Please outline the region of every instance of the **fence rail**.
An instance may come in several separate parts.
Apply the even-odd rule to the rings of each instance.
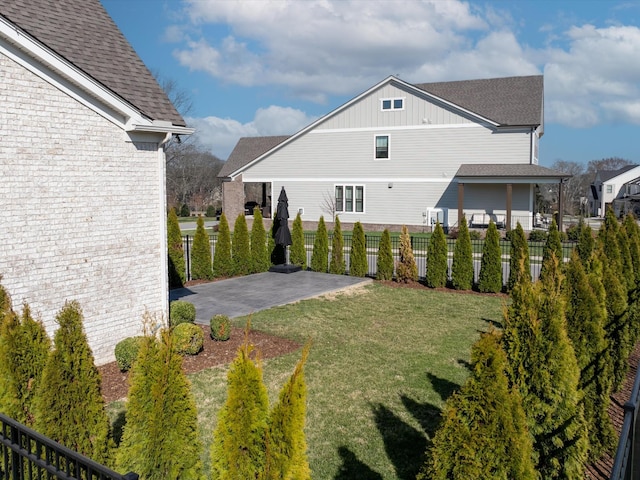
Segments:
[[[640,402],[640,364],[637,370],[635,379],[630,398],[624,405],[624,416],[622,428],[613,466],[610,480],[628,480],[637,479],[640,474],[640,470],[636,464],[640,459],[637,451],[640,447],[637,443],[636,437],[638,426],[637,421]]]
[[[82,455],[67,448],[12,419],[0,413],[1,430],[0,435],[0,442],[2,450],[0,470],[0,479],[13,480],[51,479],[68,480],[82,479],[87,480],[138,480],[139,476],[135,473],[119,474],[100,464]]]
[[[411,235],[411,243],[418,270],[418,275],[421,280],[425,278],[427,265],[427,252],[429,241],[429,237],[422,235]],[[377,271],[377,257],[381,235],[365,235],[366,252],[368,264],[367,276],[375,278]],[[545,242],[535,242],[529,241],[529,249],[532,279],[537,279],[540,273],[542,256]],[[478,282],[484,240],[471,240],[474,259],[474,282]],[[191,281],[191,254],[193,242],[193,236],[183,236],[183,247],[185,254],[186,279]],[[510,241],[503,239],[499,241],[502,254],[503,280],[505,284],[508,280]],[[315,232],[305,232],[304,236],[307,255],[307,265],[310,265],[315,237]],[[344,248],[343,252],[348,273],[352,238],[351,233],[343,233]],[[392,252],[396,261],[399,257],[400,237],[394,234],[391,238]],[[563,256],[565,261],[569,259],[576,242],[563,242]],[[449,268],[451,265],[456,240],[448,238],[447,242],[449,253]],[[214,258],[217,235],[210,235],[211,258]],[[329,233],[329,250],[331,250],[332,237]]]

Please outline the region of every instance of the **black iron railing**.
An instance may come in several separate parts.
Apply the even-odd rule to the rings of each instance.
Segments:
[[[0,421],[1,425],[0,438],[2,452],[0,470],[0,479],[15,480],[49,479],[70,480],[80,479],[89,480],[138,480],[138,475],[134,473],[129,473],[122,475],[82,455],[67,448],[10,418],[0,413]]]
[[[633,451],[637,448],[636,443],[638,410],[640,401],[640,368],[638,368],[629,400],[624,405],[624,419],[618,446],[612,471],[610,478],[612,480],[629,480],[638,478],[640,471],[635,464],[639,460]]]

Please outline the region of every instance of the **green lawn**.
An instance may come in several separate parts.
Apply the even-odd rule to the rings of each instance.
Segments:
[[[313,343],[306,370],[308,391],[307,436],[309,459],[314,479],[413,479],[421,463],[427,440],[436,427],[444,401],[466,378],[470,346],[491,322],[500,322],[504,299],[497,297],[397,288],[375,284],[350,294],[343,294],[331,299],[314,299],[254,314],[251,319],[252,328],[304,342],[311,337]],[[190,376],[199,411],[199,418],[205,450],[203,458],[209,467],[209,447],[217,413],[226,396],[226,366],[201,372]],[[265,379],[273,402],[299,357],[298,352],[264,362]],[[246,318],[233,320],[237,326],[244,326]]]

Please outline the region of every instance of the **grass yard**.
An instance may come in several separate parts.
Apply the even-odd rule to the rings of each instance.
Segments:
[[[327,298],[310,300],[254,314],[251,319],[252,328],[304,342],[312,338],[313,344],[306,368],[308,406],[306,431],[310,464],[314,479],[360,479],[414,479],[422,461],[427,439],[436,428],[444,401],[466,378],[471,345],[491,322],[501,323],[503,298],[419,289],[394,288],[375,283],[362,289]],[[226,367],[207,370],[190,376],[198,408],[202,437],[205,447],[202,457],[209,471],[209,447],[218,411],[226,396]],[[264,362],[263,368],[272,403],[300,357],[298,352]],[[247,318],[234,319],[236,326],[244,326]]]

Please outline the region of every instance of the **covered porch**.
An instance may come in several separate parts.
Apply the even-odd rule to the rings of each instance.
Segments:
[[[466,214],[466,220],[487,223],[491,220],[498,224],[503,223],[505,229],[510,230],[524,217],[530,220],[531,224],[523,225],[525,229],[533,229],[535,212],[534,186],[541,184],[559,184],[559,200],[558,211],[562,213],[563,183],[572,175],[536,165],[524,164],[462,164],[456,172],[458,220]],[[558,229],[562,232],[562,215],[559,215]],[[472,220],[473,214],[478,216]],[[480,219],[481,214],[485,216]]]

